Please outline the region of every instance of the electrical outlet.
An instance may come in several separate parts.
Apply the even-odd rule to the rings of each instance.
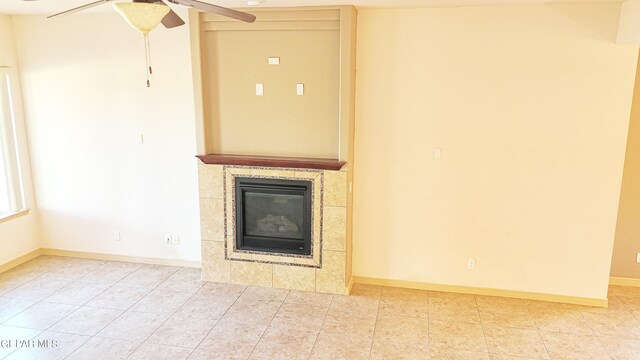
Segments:
[[[113,240],[116,241],[121,241],[121,235],[119,231],[114,231],[113,236]]]
[[[169,234],[165,234],[164,239],[165,244],[167,245],[171,245],[172,243],[172,236]]]
[[[640,263],[640,252],[638,252],[636,258],[636,263]]]
[[[468,259],[467,267],[469,270],[473,270],[475,269],[475,265],[476,263],[475,259]]]
[[[180,237],[177,235],[172,235],[171,238],[171,244],[174,245],[180,245]]]

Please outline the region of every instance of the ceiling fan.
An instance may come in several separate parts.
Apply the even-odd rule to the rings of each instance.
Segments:
[[[168,2],[179,5],[189,6],[202,11],[214,13],[242,21],[251,23],[255,21],[256,17],[251,14],[211,4],[197,0],[167,0]],[[71,14],[85,10],[107,3],[117,1],[115,0],[98,0],[93,2],[67,10],[48,16],[50,18]],[[167,28],[171,28],[184,25],[184,21],[172,10],[170,8],[169,11],[162,19],[162,24]],[[130,3],[142,3],[163,5],[168,7],[166,3],[162,0],[134,0]],[[35,0],[23,0],[26,1],[37,1]]]
[[[153,73],[150,63],[150,49],[148,33],[161,23],[167,28],[174,28],[185,24],[184,20],[176,13],[162,0],[134,0],[125,2],[114,0],[99,0],[80,6],[55,14],[48,16],[50,18],[71,14],[92,8],[107,3],[112,3],[117,12],[119,12],[132,27],[140,32],[144,35],[147,79],[146,84],[150,87],[149,75]],[[202,11],[214,13],[249,23],[253,23],[256,19],[254,15],[196,0],[165,0],[173,4],[188,6]],[[23,0],[26,1],[37,1],[35,0]]]

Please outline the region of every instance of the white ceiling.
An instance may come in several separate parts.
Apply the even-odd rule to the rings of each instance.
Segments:
[[[598,2],[618,2],[622,0],[264,0],[262,7],[297,6],[338,5],[353,4],[360,8],[371,7],[446,7],[469,6],[479,6],[509,4],[571,3]],[[12,0],[0,0],[0,14],[52,14],[81,5],[95,1],[96,0],[44,0],[34,1]],[[247,7],[245,0],[201,0],[223,6],[236,8]],[[96,12],[110,11],[110,5],[101,5],[89,11]],[[170,5],[175,8],[180,5]]]

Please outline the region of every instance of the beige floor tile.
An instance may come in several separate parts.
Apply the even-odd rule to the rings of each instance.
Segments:
[[[395,294],[387,294],[383,292],[379,304],[379,312],[382,314],[398,315],[402,316],[413,317],[428,318],[429,310],[428,301],[426,297],[422,298]]]
[[[141,266],[118,282],[117,285],[131,287],[138,287],[152,289],[159,285],[166,280],[179,269],[179,267],[156,265],[148,265],[146,264]]]
[[[145,342],[132,353],[127,359],[130,360],[183,360],[188,358],[192,349],[157,344],[147,343]]]
[[[486,326],[484,329],[487,346],[490,353],[500,355],[505,355],[527,357],[541,359],[549,359],[547,351],[538,331],[529,329],[522,329],[494,326]]]
[[[228,310],[224,316],[239,322],[245,322],[250,321],[256,324],[264,325],[268,325],[275,316],[279,309],[282,303],[278,302],[252,303],[242,302],[236,301]]]
[[[122,315],[97,334],[100,337],[112,338],[126,340],[144,340],[162,325],[162,324],[168,317],[167,315],[163,315],[150,313],[136,312],[129,311]]]
[[[585,313],[575,309],[561,309],[557,304],[549,303],[551,308],[538,308],[530,309],[531,315],[536,323],[538,329],[545,331],[569,333],[581,335],[593,335],[593,331],[589,323],[585,317]]]
[[[40,279],[47,280],[51,280],[74,281],[82,277],[95,269],[102,264],[101,263],[95,262],[83,263],[85,262],[77,263],[73,263],[65,264],[61,266],[56,267],[45,273],[41,275]]]
[[[613,313],[607,314],[583,313],[589,325],[598,336],[616,336],[620,337],[640,339],[640,322],[630,313]]]
[[[0,359],[5,357],[19,348],[19,343],[16,341],[21,341],[28,340],[32,339],[42,332],[38,330],[22,328],[0,325],[0,340],[2,341],[0,347]]]
[[[373,340],[370,359],[375,360],[384,359],[393,360],[397,359],[418,360],[423,360],[428,358],[429,350],[429,340],[425,338],[384,337],[381,337],[376,335]]]
[[[333,299],[333,295],[331,294],[320,293],[301,291],[291,290],[283,303],[288,304],[294,304],[300,306],[311,306],[317,308],[324,309],[328,309]]]
[[[69,356],[66,360],[124,360],[138,347],[140,343],[136,341],[128,341],[124,340],[93,337],[86,342]]]
[[[193,295],[190,293],[185,293],[166,290],[162,290],[154,289],[131,308],[132,311],[145,312],[160,314],[172,314],[182,306]]]
[[[189,293],[193,294],[200,290],[201,288],[207,282],[201,281],[201,269],[195,268],[185,268],[181,268],[161,284],[158,287],[158,289]]]
[[[326,317],[322,326],[321,330],[329,333],[352,334],[369,336],[373,336],[376,321],[376,317],[353,317],[337,316],[328,314]]]
[[[102,293],[86,304],[87,306],[107,308],[121,310],[126,310],[135,304],[148,294],[151,290],[144,288],[136,288],[114,285],[106,290]]]
[[[286,329],[290,329],[294,331],[300,330],[307,331],[313,331],[318,332],[322,326],[328,309],[316,307],[285,303],[280,308],[270,323],[270,327]]]
[[[493,359],[490,354],[477,352],[465,351],[448,350],[440,351],[434,350],[429,353],[429,360],[486,360]],[[521,360],[523,358],[518,358]]]
[[[520,357],[504,355],[500,355],[490,354],[489,357],[490,360],[536,360],[532,358]]]
[[[335,316],[371,318],[371,317],[376,318],[380,301],[379,297],[375,297],[356,295],[351,295],[347,296],[341,295],[335,295],[329,309],[329,315]]]
[[[53,325],[77,309],[79,307],[72,305],[60,304],[54,303],[40,302],[27,309],[13,317],[4,323],[4,325],[44,330]]]
[[[284,360],[307,359],[310,355],[318,334],[318,331],[302,331],[304,330],[292,331],[290,329],[272,328],[268,328],[263,335],[251,354],[250,359],[276,360],[280,359]]]
[[[364,336],[339,334],[335,333],[320,332],[316,341],[309,359],[314,360],[368,360],[372,341],[372,336]]]
[[[170,318],[147,339],[147,342],[159,344],[183,347],[188,348],[196,348],[218,321],[214,320],[194,318],[179,315],[175,315]]]
[[[41,346],[19,349],[9,355],[6,359],[13,360],[54,360],[63,359],[68,356],[87,341],[90,337],[81,335],[67,334],[45,331],[34,339],[40,342]]]
[[[35,277],[29,275],[21,274],[14,274],[9,272],[5,272],[0,274],[0,295],[4,294],[28,282],[33,280]]]
[[[51,295],[65,286],[70,283],[68,281],[58,280],[47,280],[39,278],[28,282],[2,295],[5,297],[15,298],[28,300],[39,301]]]
[[[116,310],[103,308],[87,307],[86,306],[78,309],[54,325],[50,330],[58,332],[92,336],[96,334],[122,314],[122,310]]]
[[[425,290],[413,289],[402,288],[394,287],[382,287],[381,294],[382,298],[396,299],[407,300],[418,300],[427,301],[429,296],[429,292]]]
[[[29,307],[36,303],[35,301],[0,297],[0,324],[7,320]]]
[[[291,290],[283,289],[249,286],[245,290],[238,299],[238,303],[239,302],[250,304],[256,304],[270,302],[274,302],[283,303]]]
[[[526,301],[523,299],[519,299],[503,297],[483,296],[476,296],[476,302],[479,310],[494,313],[499,313],[518,314],[523,313],[528,314],[528,309]]]
[[[54,293],[44,300],[48,302],[54,302],[75,305],[83,305],[105,291],[110,285],[77,282],[73,282]]]
[[[375,327],[375,333],[376,337],[392,337],[415,338],[427,338],[429,334],[429,325],[426,319],[393,315],[379,314]]]
[[[432,303],[430,299],[428,306],[428,315],[430,319],[437,320],[455,322],[462,322],[478,324],[480,323],[479,313],[477,307],[468,305],[460,305],[452,303]]]
[[[211,282],[206,282],[203,286],[198,292],[199,293],[225,297],[230,297],[237,298],[247,289],[247,285],[235,284],[230,284]]]
[[[640,340],[624,338],[608,337],[598,337],[598,340],[613,360],[635,360],[640,359]]]
[[[244,323],[232,321],[228,319],[222,319],[207,336],[193,353],[189,360],[224,360],[247,359],[262,336],[266,329],[266,325],[262,326],[251,323]]]
[[[141,264],[122,262],[116,262],[110,261],[100,266],[78,279],[79,282],[86,282],[98,284],[111,285],[115,284],[139,268],[140,268]]]
[[[478,352],[487,352],[482,326],[479,324],[450,322],[448,321],[430,320],[429,325],[429,342],[432,349],[437,350],[462,350]]]
[[[491,325],[511,327],[530,329],[537,329],[537,325],[533,317],[529,313],[528,311],[523,312],[517,311],[512,313],[507,311],[495,312],[480,310],[479,312],[481,323],[484,325]]]
[[[451,293],[446,292],[430,291],[429,294],[429,299],[430,303],[439,304],[451,305],[468,306],[477,307],[476,298],[474,295],[467,294]]]
[[[197,318],[212,320],[218,320],[226,313],[236,300],[234,297],[225,297],[212,295],[198,292],[188,300],[177,310],[176,314]]]
[[[548,332],[541,332],[542,339],[552,359],[557,360],[599,360],[608,358],[608,354],[602,346],[594,336],[569,334]]]

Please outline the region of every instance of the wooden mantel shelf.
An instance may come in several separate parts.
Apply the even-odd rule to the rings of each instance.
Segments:
[[[325,170],[339,170],[347,163],[334,159],[309,158],[289,157],[252,156],[251,156],[239,155],[208,154],[196,156],[205,164],[232,165],[269,167],[286,168],[301,168]]]

